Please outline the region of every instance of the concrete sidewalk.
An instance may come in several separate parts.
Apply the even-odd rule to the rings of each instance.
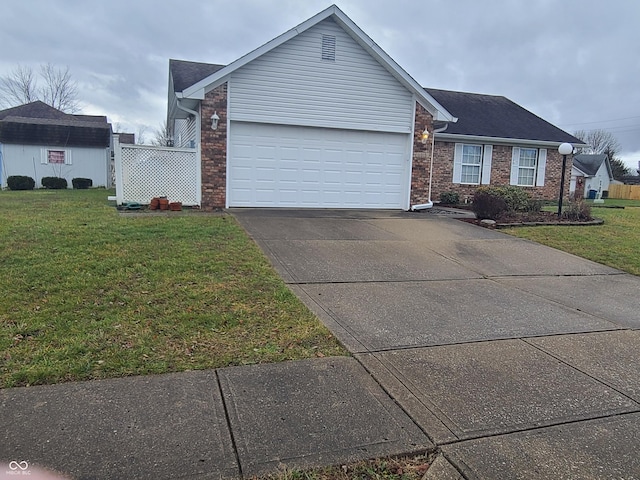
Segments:
[[[0,465],[0,478],[12,478],[9,462],[27,462],[30,469],[47,468],[63,474],[68,478],[110,479],[115,478],[158,479],[191,478],[246,478],[276,471],[283,465],[308,466],[337,464],[392,454],[423,452],[434,447],[433,443],[367,373],[355,359],[347,357],[327,358],[203,371],[0,390]]]
[[[640,314],[636,308],[640,279],[583,259],[519,239],[427,213],[334,211],[241,210],[232,212],[263,249],[286,282],[355,355],[205,371],[0,390],[0,465],[0,477],[14,478],[8,464],[55,469],[72,478],[246,478],[286,467],[340,464],[361,459],[438,449],[440,454],[424,479],[457,479],[640,478]]]

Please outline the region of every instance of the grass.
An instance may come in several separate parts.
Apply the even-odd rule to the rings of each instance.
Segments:
[[[89,190],[0,192],[0,264],[3,274],[0,279],[0,388],[140,374],[160,373],[347,354],[334,337],[288,289],[256,246],[232,217],[201,213],[162,215],[121,215],[107,200],[108,190]]]
[[[383,458],[358,462],[351,464],[330,467],[301,470],[283,470],[278,473],[261,477],[261,480],[350,480],[354,479],[361,480],[418,480],[423,478],[433,460],[434,454],[425,454],[423,455],[409,456],[394,458]]]
[[[595,206],[592,210],[592,215],[597,218],[602,218],[605,223],[599,226],[580,226],[576,227],[560,226],[528,227],[504,229],[500,231],[519,237],[524,238],[568,252],[627,272],[636,275],[640,275],[640,256],[638,250],[640,243],[640,208],[630,208],[640,206],[640,201],[606,199],[604,206],[625,206],[625,209],[601,208]]]
[[[593,203],[593,200],[587,200],[587,203],[591,204],[595,208],[618,207],[640,207],[640,200],[611,199],[605,199],[603,204],[597,204]]]

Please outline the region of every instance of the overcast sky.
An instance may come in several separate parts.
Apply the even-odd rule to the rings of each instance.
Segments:
[[[422,86],[505,96],[568,132],[601,128],[612,132],[621,143],[621,157],[636,169],[640,156],[640,3],[636,0],[484,0],[343,0],[335,3]],[[78,81],[83,113],[107,115],[110,121],[124,131],[137,132],[146,125],[149,135],[166,118],[168,58],[224,64],[229,63],[328,7],[333,1],[307,0],[3,0],[0,34],[0,75],[5,75],[19,64],[36,68],[45,62],[70,67],[73,78]]]

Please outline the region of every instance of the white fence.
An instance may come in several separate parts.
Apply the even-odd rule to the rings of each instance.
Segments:
[[[116,179],[116,197],[118,206],[128,202],[136,202],[142,204],[148,204],[153,197],[167,197],[170,202],[181,202],[186,206],[200,206],[200,171],[197,160],[197,150],[193,149],[121,144],[115,139],[114,144],[115,175]]]

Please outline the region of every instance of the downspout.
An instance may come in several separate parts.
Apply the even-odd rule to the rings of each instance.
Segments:
[[[448,126],[448,123],[445,123],[445,125],[439,128],[434,129],[430,139],[432,139],[430,161],[430,170],[428,188],[428,202],[424,204],[420,204],[412,206],[410,210],[414,211],[431,208],[433,207],[433,203],[431,199],[432,185],[433,168],[433,164],[435,144],[435,134],[440,133],[446,130]]]

